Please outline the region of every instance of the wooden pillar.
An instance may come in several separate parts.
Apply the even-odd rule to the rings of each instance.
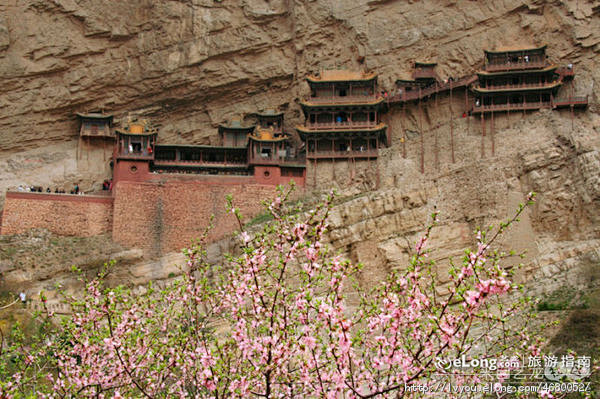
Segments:
[[[572,132],[574,129],[574,105],[573,103],[574,99],[574,95],[573,82],[571,79],[570,86],[570,99],[569,97],[570,102],[570,106],[571,122]]]
[[[380,185],[380,181],[379,168],[378,159],[376,156],[375,160],[376,166],[376,189],[379,189]],[[379,144],[378,137],[376,137],[376,151],[379,147]]]
[[[316,187],[317,185],[317,180],[316,182],[317,176],[317,160],[316,155],[315,153],[315,158],[312,159],[314,159],[313,166],[313,187],[317,188]]]
[[[422,118],[421,97],[421,89],[419,88],[418,110],[419,118],[420,143],[420,150],[421,154],[420,165],[421,173],[424,173],[424,137],[422,125]]]
[[[407,139],[406,132],[406,128],[404,124],[406,123],[406,103],[407,102],[403,101],[403,115],[401,125],[403,136],[403,147],[402,145],[403,151],[403,158],[407,159],[406,158],[407,156],[406,147],[406,143]]]
[[[490,127],[491,135],[491,148],[492,156],[496,155],[495,154],[495,138],[494,136],[495,132],[494,117],[494,113],[492,109],[491,116],[491,123]]]
[[[469,112],[468,93],[468,89],[465,85],[465,112],[464,110],[467,120],[467,135],[469,134],[470,130],[470,117]]]
[[[484,112],[481,112],[480,116],[481,122],[481,134],[482,132],[481,141],[481,157],[483,158],[485,155],[484,145],[485,133],[485,121]]]
[[[454,82],[450,81],[450,99],[449,103],[450,119],[450,135],[451,153],[451,157],[452,163],[455,163],[454,140],[453,129],[453,111],[452,107],[453,95],[453,83]]]
[[[435,166],[436,170],[439,170],[439,158],[438,137],[438,126],[434,126],[434,150]],[[436,114],[439,110],[438,105],[438,85],[437,80],[435,84],[436,89],[435,94],[435,104]]]
[[[334,148],[334,140],[332,137],[331,142],[331,152],[332,170],[332,181],[335,181],[335,167]]]

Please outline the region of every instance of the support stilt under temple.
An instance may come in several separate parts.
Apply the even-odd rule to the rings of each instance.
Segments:
[[[469,134],[470,130],[470,117],[469,113],[468,94],[468,90],[469,89],[465,88],[465,110],[464,112],[466,116],[467,122],[467,135]]]
[[[380,179],[379,164],[377,158],[375,159],[376,169],[376,189],[379,189],[380,187]]]
[[[332,182],[335,182],[336,181],[335,170],[335,158],[333,158],[331,159],[332,163]]]
[[[419,120],[420,142],[420,149],[421,153],[420,166],[421,173],[424,173],[424,135],[422,125],[422,110],[420,98],[419,97],[418,106]]]
[[[495,138],[494,134],[495,134],[494,116],[494,112],[492,110],[491,115],[491,122],[490,126],[491,140],[491,148],[492,156],[496,155],[495,154]]]
[[[434,127],[434,157],[435,157],[434,161],[436,170],[439,170],[439,157],[438,136],[438,131],[437,127],[438,126]],[[438,97],[437,92],[438,90],[437,85],[437,81],[436,83],[435,104],[436,114],[438,110]]]
[[[481,134],[482,132],[481,139],[481,157],[484,158],[485,156],[484,142],[485,138],[485,119],[484,114],[485,113],[481,112]]]
[[[455,163],[454,141],[453,126],[453,111],[452,107],[453,93],[453,89],[452,80],[450,83],[450,99],[449,103],[450,117],[450,135],[451,153],[451,157],[452,163]]]
[[[401,124],[403,135],[403,147],[402,145],[403,151],[403,158],[405,158],[405,160],[407,156],[406,149],[406,142],[407,140],[405,122],[406,124],[406,102],[403,102],[403,115],[402,119]]]
[[[572,103],[570,107],[571,120],[571,124],[572,132],[574,129],[574,107]]]

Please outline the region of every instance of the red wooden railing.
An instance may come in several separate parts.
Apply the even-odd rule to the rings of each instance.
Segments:
[[[220,166],[233,167],[248,166],[248,163],[245,161],[219,161],[191,160],[155,160],[154,164],[157,166]]]
[[[560,98],[554,99],[553,103],[554,107],[574,106],[581,105],[587,106],[588,104],[588,96],[576,96],[572,97]]]
[[[372,150],[366,150],[360,151],[356,150],[348,151],[324,151],[308,152],[306,157],[310,159],[319,158],[376,158],[378,155],[378,150],[370,149]]]
[[[413,77],[414,79],[425,78],[429,78],[436,79],[437,77],[436,73],[433,70],[417,69],[413,71]]]
[[[489,72],[501,71],[508,70],[536,69],[545,68],[547,65],[546,61],[542,60],[530,60],[529,62],[521,61],[517,62],[495,63],[489,63],[485,66],[485,70]]]
[[[472,112],[477,113],[483,112],[500,111],[525,110],[547,108],[551,108],[553,103],[549,102],[534,102],[516,103],[498,104],[484,105],[474,106]]]
[[[557,73],[562,77],[567,77],[571,78],[575,76],[574,75],[573,67],[570,68],[566,67],[559,67],[561,68],[557,68],[556,73]]]
[[[558,82],[556,80],[555,82],[537,83],[514,84],[496,85],[486,87],[482,87],[478,84],[474,86],[476,88],[493,91],[494,90],[521,89],[529,88],[534,89],[539,89],[550,88]]]
[[[444,83],[440,83],[432,85],[420,90],[404,91],[389,97],[388,103],[400,103],[422,99],[437,93],[448,91],[451,89],[455,89],[468,86],[478,80],[477,75],[469,75],[454,81],[449,81]]]
[[[333,104],[362,103],[368,103],[373,102],[377,100],[378,96],[374,95],[358,95],[346,96],[316,97],[309,97],[306,101],[311,103],[318,104]]]
[[[378,123],[373,121],[357,122],[359,121],[347,121],[345,122],[317,122],[313,123],[307,122],[306,127],[312,130],[321,130],[342,129],[365,128],[374,127],[378,125]]]

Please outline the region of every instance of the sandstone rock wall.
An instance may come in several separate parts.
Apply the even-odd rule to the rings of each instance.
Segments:
[[[450,98],[443,95],[426,105],[420,122],[417,107],[393,108],[386,118],[392,129],[392,146],[379,157],[380,190],[371,192],[372,169],[365,168],[364,176],[353,188],[340,184],[346,199],[333,211],[330,243],[352,259],[366,263],[361,282],[371,286],[390,269],[405,267],[413,244],[427,222],[427,215],[436,209],[441,215],[440,226],[435,230],[433,258],[438,261],[442,287],[449,257],[459,258],[463,247],[473,243],[473,230],[506,219],[530,190],[538,192],[538,203],[508,235],[502,247],[528,251],[527,265],[520,277],[537,295],[569,283],[579,288],[588,274],[576,272],[584,262],[598,268],[597,248],[600,225],[600,124],[597,89],[600,76],[597,59],[600,51],[600,9],[594,0],[507,0],[491,2],[459,1],[320,0],[160,1],[117,2],[106,0],[9,0],[0,4],[0,150],[0,188],[26,183],[40,185],[67,184],[80,178],[85,190],[109,175],[108,162],[99,143],[77,160],[75,111],[96,108],[112,111],[119,120],[132,113],[147,117],[161,125],[160,142],[215,144],[217,124],[233,114],[278,107],[286,112],[286,130],[303,121],[298,102],[308,92],[303,76],[327,67],[372,68],[380,74],[380,85],[389,89],[397,78],[406,74],[414,60],[436,60],[441,77],[465,75],[480,67],[486,47],[548,44],[550,60],[559,64],[573,63],[576,75],[572,90],[576,94],[591,95],[588,110],[571,116],[569,111],[547,111],[495,116],[495,134],[482,137],[480,120],[462,117],[465,98],[458,95],[452,99],[455,162],[450,155]],[[165,258],[158,260],[135,260],[136,265],[120,269],[119,276],[140,284],[149,279],[166,279],[181,259]],[[186,234],[198,234],[197,225],[184,225]],[[204,196],[188,198],[190,204],[204,203]],[[51,285],[47,273],[36,289]],[[420,173],[422,137],[425,175]],[[339,166],[334,170],[339,177],[348,172]]]
[[[303,80],[307,73],[330,67],[370,68],[378,71],[382,86],[390,88],[395,80],[406,73],[415,59],[437,60],[441,77],[456,76],[471,72],[481,64],[484,49],[502,45],[525,45],[547,43],[551,61],[575,64],[577,75],[575,91],[596,96],[593,89],[600,76],[593,63],[600,48],[598,8],[593,1],[572,0],[568,1],[510,0],[490,3],[463,0],[450,2],[358,1],[243,0],[222,2],[213,0],[116,2],[108,0],[8,0],[0,3],[0,109],[1,189],[23,183],[42,185],[71,183],[78,179],[83,190],[96,186],[110,174],[107,160],[95,157],[91,167],[73,160],[77,127],[74,112],[99,108],[115,113],[118,122],[130,113],[150,118],[161,126],[161,142],[208,144],[216,142],[216,125],[234,114],[278,107],[285,111],[288,130],[303,119],[297,101],[309,91]],[[100,145],[96,142],[94,153],[99,154]]]

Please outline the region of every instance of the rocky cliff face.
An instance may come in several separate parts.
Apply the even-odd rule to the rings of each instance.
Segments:
[[[117,2],[106,0],[8,0],[0,3],[0,131],[0,172],[0,189],[24,183],[57,186],[79,180],[85,190],[109,175],[107,155],[99,143],[89,143],[76,158],[77,124],[73,112],[96,109],[113,112],[119,120],[130,114],[146,116],[161,126],[160,141],[176,143],[215,143],[217,124],[235,114],[277,107],[285,111],[289,130],[302,119],[297,100],[306,94],[307,87],[303,80],[307,73],[330,67],[369,68],[379,72],[381,85],[388,88],[416,59],[437,60],[441,76],[457,76],[471,72],[481,63],[483,49],[503,45],[526,45],[547,43],[552,61],[575,64],[578,92],[591,95],[600,75],[594,61],[600,48],[600,22],[598,6],[592,1],[559,1],[507,0],[496,2],[452,1],[418,2],[367,0],[340,2],[336,0],[299,1],[295,0],[192,0]]]

